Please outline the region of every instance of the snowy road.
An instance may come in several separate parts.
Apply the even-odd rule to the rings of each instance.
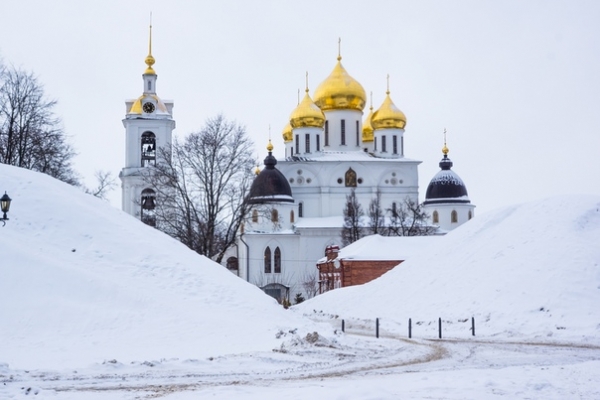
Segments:
[[[203,360],[169,360],[136,362],[125,365],[116,360],[74,371],[11,371],[8,375],[2,374],[3,390],[2,398],[17,398],[37,394],[36,398],[69,399],[142,399],[160,398],[169,399],[230,398],[327,398],[382,399],[409,398],[433,399],[492,398],[532,398],[557,399],[572,398],[589,399],[600,398],[600,346],[520,342],[504,343],[480,340],[412,340],[340,335],[338,342],[331,342],[321,338],[290,338],[282,348],[272,352],[234,355]]]

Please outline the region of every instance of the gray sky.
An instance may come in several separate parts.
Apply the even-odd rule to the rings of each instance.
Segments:
[[[220,113],[246,126],[262,163],[270,124],[276,156],[283,156],[282,130],[297,102],[297,89],[303,89],[307,70],[311,92],[331,73],[336,61],[338,36],[342,38],[342,65],[373,95],[375,109],[383,102],[388,72],[392,99],[406,115],[405,156],[423,161],[419,169],[421,198],[439,166],[444,128],[448,129],[448,144],[455,171],[464,179],[477,214],[505,205],[561,193],[600,193],[600,128],[600,1],[281,1],[116,1],[58,1],[4,0],[0,25],[0,55],[5,62],[36,72],[49,96],[59,101],[56,111],[79,154],[74,165],[91,187],[95,169],[111,170],[116,176],[124,164],[124,100],[140,96],[147,52],[149,13],[153,12],[153,51],[159,97],[175,101],[176,134],[182,136],[201,127],[206,119]],[[120,208],[120,187],[110,199]]]

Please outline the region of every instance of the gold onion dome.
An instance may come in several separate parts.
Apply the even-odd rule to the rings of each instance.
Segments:
[[[360,83],[350,76],[341,63],[341,56],[338,56],[338,62],[331,73],[317,88],[314,94],[315,103],[322,111],[338,109],[349,109],[362,111],[366,103],[366,94],[364,89]]]
[[[380,107],[373,115],[371,122],[372,125],[375,130],[380,129],[404,129],[406,122],[406,117],[404,113],[396,107],[391,99],[389,90],[387,90],[385,99]]]
[[[292,127],[290,123],[288,123],[284,128],[282,132],[282,135],[285,143],[289,142],[293,140],[293,136]]]
[[[290,115],[290,124],[292,128],[305,127],[314,127],[323,128],[325,121],[325,117],[322,111],[313,101],[308,94],[309,90],[306,87],[304,98]]]

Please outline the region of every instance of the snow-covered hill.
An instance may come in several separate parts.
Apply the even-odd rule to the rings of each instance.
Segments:
[[[361,286],[332,291],[298,306],[304,313],[312,313],[316,310],[338,315],[342,317],[381,318],[383,325],[406,333],[408,318],[412,318],[414,337],[436,337],[437,319],[442,318],[446,334],[458,337],[469,336],[470,316],[475,316],[477,336],[517,337],[588,340],[599,342],[600,330],[600,198],[593,196],[562,196],[510,207],[480,216],[443,237],[425,254],[415,256],[373,282]],[[399,324],[391,327],[392,321]]]
[[[8,222],[0,231],[0,363],[7,363],[12,368],[49,368],[87,365],[115,359],[119,362],[141,361],[175,357],[187,359],[259,350],[269,350],[279,345],[275,335],[280,328],[298,328],[300,318],[284,310],[255,286],[246,283],[215,263],[189,250],[182,244],[95,198],[45,175],[0,164],[1,190],[6,190],[13,200]]]

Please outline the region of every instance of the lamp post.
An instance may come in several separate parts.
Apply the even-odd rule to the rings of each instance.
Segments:
[[[1,198],[0,196],[0,208],[3,213],[3,217],[0,219],[3,223],[3,226],[5,226],[7,220],[9,220],[7,216],[7,212],[9,211],[11,202],[11,198],[8,196],[6,192],[5,193]]]

